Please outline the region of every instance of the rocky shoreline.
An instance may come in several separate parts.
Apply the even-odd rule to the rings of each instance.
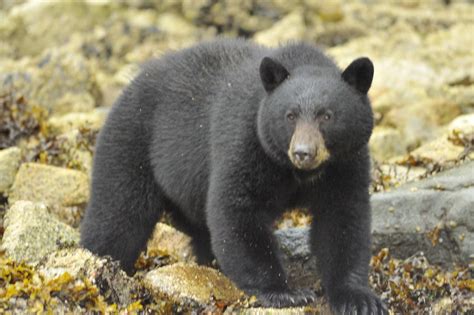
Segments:
[[[129,278],[115,263],[78,248],[78,227],[89,196],[89,180],[96,137],[114,100],[146,60],[217,36],[245,37],[270,47],[289,40],[305,40],[321,46],[342,68],[357,56],[369,55],[375,65],[375,77],[371,93],[376,125],[370,144],[373,160],[372,204],[373,214],[373,253],[370,285],[387,303],[392,313],[463,313],[474,309],[472,270],[474,247],[474,109],[473,3],[468,1],[357,1],[328,1],[301,0],[290,3],[278,0],[258,1],[146,1],[30,1],[12,0],[0,2],[0,279],[0,312],[31,313],[43,311],[82,313],[98,312],[105,313],[210,313],[281,314],[327,313],[328,309],[318,282],[314,259],[309,254],[307,224],[313,219],[300,210],[281,219],[276,232],[292,284],[296,286],[312,286],[320,298],[312,306],[288,310],[263,310],[254,297],[246,296],[216,269],[195,265],[187,236],[171,227],[165,216],[137,263],[138,274]]]

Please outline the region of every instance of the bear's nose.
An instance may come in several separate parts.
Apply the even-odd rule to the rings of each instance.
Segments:
[[[311,150],[310,146],[304,145],[297,145],[293,151],[293,155],[296,161],[300,163],[312,160],[314,158],[315,154],[315,150]]]

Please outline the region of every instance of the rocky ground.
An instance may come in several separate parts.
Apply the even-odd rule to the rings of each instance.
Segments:
[[[474,4],[469,1],[414,0],[386,1],[319,1],[315,0],[199,1],[40,1],[0,0],[0,235],[2,239],[0,257],[0,312],[83,312],[215,313],[278,314],[278,310],[262,310],[255,298],[246,296],[217,270],[195,265],[188,237],[164,222],[158,224],[152,239],[136,264],[139,272],[130,278],[115,263],[78,248],[78,227],[89,196],[89,180],[96,136],[113,101],[145,60],[220,35],[245,37],[270,47],[289,40],[304,40],[320,44],[342,68],[356,57],[367,54],[375,63],[375,79],[370,94],[376,115],[376,127],[370,143],[373,156],[372,206],[373,210],[373,254],[370,284],[389,306],[392,313],[459,313],[474,312],[473,256],[474,252],[474,38]],[[313,306],[279,312],[285,314],[328,313],[307,243],[307,225],[311,219],[303,210],[289,212],[278,222],[276,234],[294,286],[311,286],[321,297]]]

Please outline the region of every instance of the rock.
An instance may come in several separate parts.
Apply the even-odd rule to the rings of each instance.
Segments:
[[[219,272],[211,268],[192,264],[179,263],[159,268],[151,271],[147,273],[144,279],[145,284],[156,294],[165,294],[181,303],[196,303],[200,305],[206,305],[213,299],[229,304],[238,300],[241,296],[242,292],[236,288],[232,282]]]
[[[6,193],[14,181],[17,170],[20,165],[21,161],[21,150],[17,147],[11,147],[0,151],[0,195]]]
[[[259,32],[254,35],[254,40],[258,43],[270,47],[274,47],[287,42],[291,40],[301,40],[304,38],[306,30],[302,12],[298,10],[296,10],[286,16],[276,23],[270,28]]]
[[[28,200],[38,202],[42,202],[49,206],[50,205],[73,206],[82,205],[87,202],[89,195],[89,187],[87,175],[79,171],[52,166],[35,163],[23,163],[20,168],[15,179],[9,199],[10,204],[19,200]]]
[[[31,59],[27,58],[19,61],[9,62],[2,64],[3,70],[0,76],[0,91],[7,92],[14,91],[17,95],[21,95],[41,106],[56,115],[65,114],[71,112],[84,112],[91,111],[101,100],[101,94],[92,68],[84,57],[76,53],[72,53],[66,49],[60,49],[53,48],[46,51],[39,57]]]
[[[52,253],[39,262],[37,269],[45,278],[50,280],[58,277],[67,272],[71,276],[76,279],[81,279],[86,278],[100,289],[102,295],[113,303],[120,305],[128,305],[134,301],[134,293],[138,285],[120,269],[118,263],[112,262],[108,259],[97,257],[87,250],[80,248],[66,248]]]
[[[415,161],[420,162],[424,164],[436,164],[441,166],[460,160],[461,155],[464,151],[464,147],[453,144],[446,136],[444,136],[423,145],[417,149],[409,153],[409,157]]]
[[[474,252],[474,223],[471,219],[474,215],[474,162],[467,162],[458,167],[438,174],[430,178],[416,182],[412,182],[390,192],[374,194],[371,199],[373,211],[373,224],[372,229],[374,250],[376,251],[387,246],[396,258],[406,258],[419,251],[423,251],[430,262],[436,264],[449,265],[454,262],[467,263],[470,255]]]
[[[462,145],[466,145],[466,146],[474,144],[474,114],[469,114],[467,115],[463,115],[458,117],[451,122],[448,127],[448,137],[450,141],[456,144]]]
[[[376,169],[373,172],[373,180],[376,182],[382,181],[379,183],[384,185],[381,187],[377,187],[381,190],[390,190],[390,187],[398,187],[402,184],[418,179],[426,175],[428,171],[426,168],[417,166],[410,166],[400,165],[389,163],[391,164],[384,164],[378,165]]]
[[[372,156],[379,161],[383,161],[394,156],[399,155],[405,153],[405,143],[400,132],[394,128],[380,127],[375,127],[371,136],[369,144]]]
[[[188,37],[192,37],[194,32],[196,32],[196,28],[190,23],[178,14],[170,12],[166,12],[158,16],[157,22],[156,23],[159,29],[172,36]]]
[[[102,126],[108,113],[108,109],[103,108],[99,108],[92,111],[84,113],[83,112],[75,113],[69,113],[65,115],[59,116],[55,116],[51,117],[48,121],[48,125],[50,130],[53,134],[58,134],[65,133],[73,129],[86,128],[96,131],[98,131]]]
[[[293,285],[301,287],[313,287],[318,286],[319,278],[318,280],[316,265],[316,259],[311,254],[309,243],[309,227],[299,227],[295,228],[292,228],[277,230],[275,234],[280,246],[282,253],[282,261],[284,266],[287,271],[288,278],[290,285]]]
[[[87,175],[80,171],[68,169],[35,163],[24,163],[20,167],[9,195],[9,204],[21,200],[26,200],[45,203],[51,212],[55,214],[60,220],[74,227],[78,226],[84,209],[89,197],[89,180]]]
[[[147,248],[147,252],[151,253],[155,252],[167,254],[176,261],[187,262],[195,262],[197,258],[193,255],[193,251],[191,243],[191,238],[187,235],[166,224],[161,223],[157,223],[151,238],[148,242]]]
[[[98,23],[105,20],[110,14],[112,6],[104,5],[88,5],[84,2],[44,1],[27,1],[22,4],[14,7],[8,13],[0,28],[0,41],[8,43],[12,47],[11,56],[17,58],[21,56],[29,56],[41,54],[46,48],[60,46],[69,40],[74,33],[85,32],[89,32]]]
[[[248,315],[293,315],[316,314],[331,314],[329,307],[326,303],[322,305],[291,308],[252,308],[239,310],[239,314]],[[232,311],[228,312],[227,313],[227,309],[223,314],[232,314]]]
[[[49,212],[44,204],[27,201],[16,201],[6,212],[4,222],[5,231],[3,236],[2,247],[8,256],[17,261],[25,261],[31,263],[37,262],[46,255],[64,246],[70,246],[79,244],[79,232],[64,223],[60,222]]]

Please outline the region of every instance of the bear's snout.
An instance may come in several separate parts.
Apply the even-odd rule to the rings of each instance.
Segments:
[[[297,144],[294,149],[292,153],[296,162],[301,163],[305,163],[309,162],[314,159],[315,156],[317,151],[317,148],[312,147],[306,144]]]
[[[329,153],[327,149],[323,138],[318,127],[313,124],[302,122],[297,124],[291,139],[288,154],[289,158],[293,165],[299,169],[306,170],[312,170],[316,168],[329,158]]]

